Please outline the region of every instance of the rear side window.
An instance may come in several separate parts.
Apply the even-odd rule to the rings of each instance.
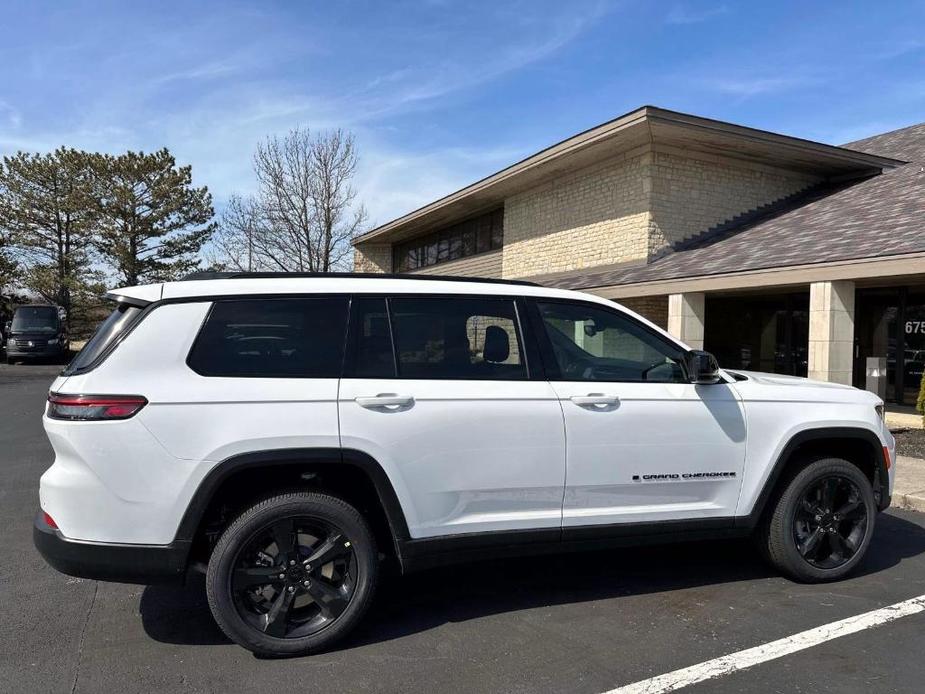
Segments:
[[[319,297],[311,298],[248,300],[222,300],[215,302],[190,352],[187,364],[200,375],[222,377],[264,377],[339,378],[342,363],[348,306],[347,297]]]
[[[519,331],[515,306],[513,300],[473,298],[435,298],[390,298],[391,316],[399,374],[403,378],[436,379],[518,380],[528,378]]]
[[[65,370],[63,375],[67,376],[88,371],[100,360],[115,342],[135,323],[142,312],[141,308],[121,303],[98,328],[82,350],[78,353]]]

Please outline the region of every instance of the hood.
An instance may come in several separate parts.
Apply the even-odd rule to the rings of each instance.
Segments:
[[[745,375],[747,380],[737,380],[732,384],[745,400],[764,400],[822,402],[848,402],[876,404],[882,402],[876,394],[847,385],[778,374],[747,371],[732,369],[730,373]]]
[[[772,373],[749,371],[733,369],[732,372],[746,376],[752,381],[765,385],[789,386],[794,387],[827,388],[846,390],[857,390],[852,386],[842,384],[816,380],[800,377]]]

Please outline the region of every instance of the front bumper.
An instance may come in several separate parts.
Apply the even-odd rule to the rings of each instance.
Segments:
[[[46,523],[43,513],[39,511],[34,521],[33,538],[35,546],[47,563],[60,572],[71,576],[106,581],[143,584],[182,582],[185,577],[190,546],[189,542],[177,541],[168,545],[151,545],[96,543],[70,540],[64,537],[61,532]]]
[[[6,351],[6,356],[10,358],[26,359],[33,358],[58,358],[64,355],[65,351],[64,346],[60,344],[29,348],[29,347],[12,346],[7,342]]]

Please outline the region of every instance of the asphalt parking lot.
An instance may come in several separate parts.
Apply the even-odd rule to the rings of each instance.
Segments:
[[[47,566],[32,547],[31,525],[38,501],[38,479],[53,457],[41,429],[40,415],[48,386],[60,366],[0,366],[0,535],[4,541],[0,570],[0,692],[292,692],[576,692],[596,694],[925,594],[925,514],[891,511],[880,516],[871,549],[859,573],[847,581],[826,585],[799,585],[773,575],[744,542],[718,542],[478,564],[388,580],[362,627],[335,652],[288,660],[260,660],[227,641],[210,618],[201,579],[182,586],[147,587],[100,583],[61,576]],[[684,689],[693,692],[925,692],[925,611]]]

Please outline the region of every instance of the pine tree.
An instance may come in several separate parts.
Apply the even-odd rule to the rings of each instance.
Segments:
[[[7,271],[17,271],[16,279],[51,302],[56,303],[70,313],[73,294],[82,292],[86,280],[92,248],[93,226],[92,177],[89,154],[74,149],[60,148],[49,154],[20,153],[4,157],[0,166],[0,227],[6,236],[3,264]]]
[[[97,220],[97,248],[103,261],[117,273],[121,282],[129,285],[176,279],[198,266],[197,254],[214,231],[212,198],[206,187],[193,187],[190,166],[178,167],[174,158],[166,148],[153,153],[129,152],[119,155],[94,155]]]

